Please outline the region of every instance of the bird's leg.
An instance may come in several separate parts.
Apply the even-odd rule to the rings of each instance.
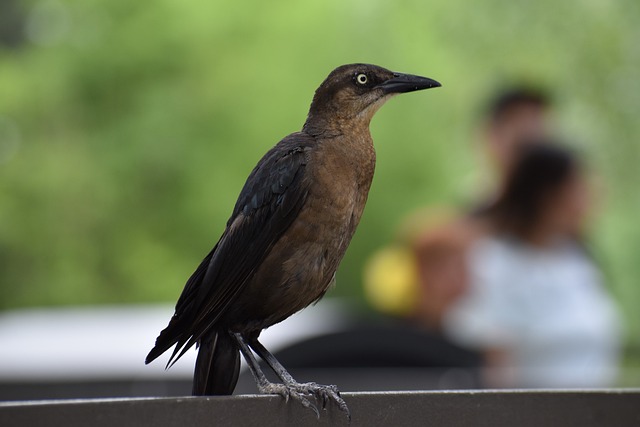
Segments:
[[[259,392],[263,394],[278,394],[283,396],[287,402],[290,397],[300,402],[304,407],[312,409],[318,418],[320,415],[318,409],[300,392],[291,388],[284,384],[279,384],[270,382],[265,375],[259,365],[253,353],[240,333],[231,333],[238,344],[240,351],[247,362],[249,368],[257,384]]]
[[[299,383],[293,378],[273,355],[255,338],[249,340],[249,345],[272,369],[292,394],[294,392],[312,395],[322,402],[322,407],[325,408],[328,401],[334,400],[341,410],[345,412],[351,420],[351,415],[346,403],[341,397],[336,385],[320,385],[314,382],[304,383]]]

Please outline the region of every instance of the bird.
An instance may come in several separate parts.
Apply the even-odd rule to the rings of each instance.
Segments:
[[[356,230],[367,200],[375,169],[376,155],[369,127],[372,117],[387,100],[398,94],[442,86],[436,80],[409,74],[397,73],[375,65],[358,63],[344,65],[334,69],[316,90],[302,129],[285,137],[264,155],[247,178],[220,239],[186,282],[167,327],[161,331],[145,360],[146,365],[173,347],[173,351],[167,363],[167,369],[196,344],[198,349],[193,382],[192,395],[229,395],[233,393],[240,369],[240,353],[244,357],[261,393],[293,398],[319,415],[318,409],[309,399],[321,402],[324,409],[331,400],[350,417],[349,411],[336,386],[297,382],[259,341],[260,332],[321,299],[334,284],[336,271]],[[261,357],[283,383],[269,382],[255,356]]]

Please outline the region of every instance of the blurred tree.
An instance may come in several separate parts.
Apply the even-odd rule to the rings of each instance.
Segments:
[[[189,274],[218,238],[246,176],[263,153],[283,136],[301,127],[314,89],[332,68],[343,63],[362,61],[433,77],[443,82],[443,89],[389,103],[371,126],[378,151],[378,169],[363,220],[339,274],[335,295],[359,295],[361,271],[366,256],[390,238],[399,219],[409,210],[429,203],[465,203],[476,197],[482,175],[473,148],[473,129],[480,102],[492,89],[512,79],[537,81],[557,92],[561,128],[587,150],[608,192],[603,214],[595,225],[595,244],[610,275],[610,282],[625,308],[631,330],[637,334],[640,266],[640,232],[635,215],[640,209],[640,195],[637,191],[640,123],[635,117],[640,108],[640,3],[634,0],[613,2],[540,0],[536,2],[490,0],[475,4],[460,0],[433,2],[329,1],[310,4],[290,0],[244,3],[158,0],[151,5],[121,0],[38,0],[10,3],[24,12],[24,25],[19,24],[20,14],[1,16],[2,33],[24,41],[18,48],[0,47],[0,308],[57,304],[174,301]]]

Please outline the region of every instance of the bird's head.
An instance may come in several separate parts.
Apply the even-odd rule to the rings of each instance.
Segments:
[[[350,64],[341,66],[332,71],[316,91],[309,112],[305,125],[305,129],[319,131],[329,130],[333,128],[361,124],[367,126],[375,113],[388,99],[397,94],[432,88],[441,86],[439,82],[429,78],[394,72],[378,66],[367,64]]]

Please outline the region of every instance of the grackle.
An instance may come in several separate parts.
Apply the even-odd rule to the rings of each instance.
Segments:
[[[308,397],[314,397],[324,405],[331,400],[349,415],[348,409],[335,386],[296,382],[275,358],[258,340],[262,330],[283,320],[321,298],[334,282],[335,274],[361,218],[374,173],[375,151],[368,126],[374,114],[393,95],[441,86],[433,79],[398,73],[373,65],[350,63],[333,70],[316,91],[305,123],[301,131],[287,136],[264,155],[247,179],[221,237],[186,283],[169,324],[160,334],[146,359],[147,364],[175,345],[167,368],[195,344],[199,347],[193,382],[193,395],[223,395],[232,393],[237,382],[240,364],[239,354],[243,354],[261,393],[274,393],[293,398],[320,415]],[[257,362],[256,354],[283,380],[281,384],[268,381]]]

